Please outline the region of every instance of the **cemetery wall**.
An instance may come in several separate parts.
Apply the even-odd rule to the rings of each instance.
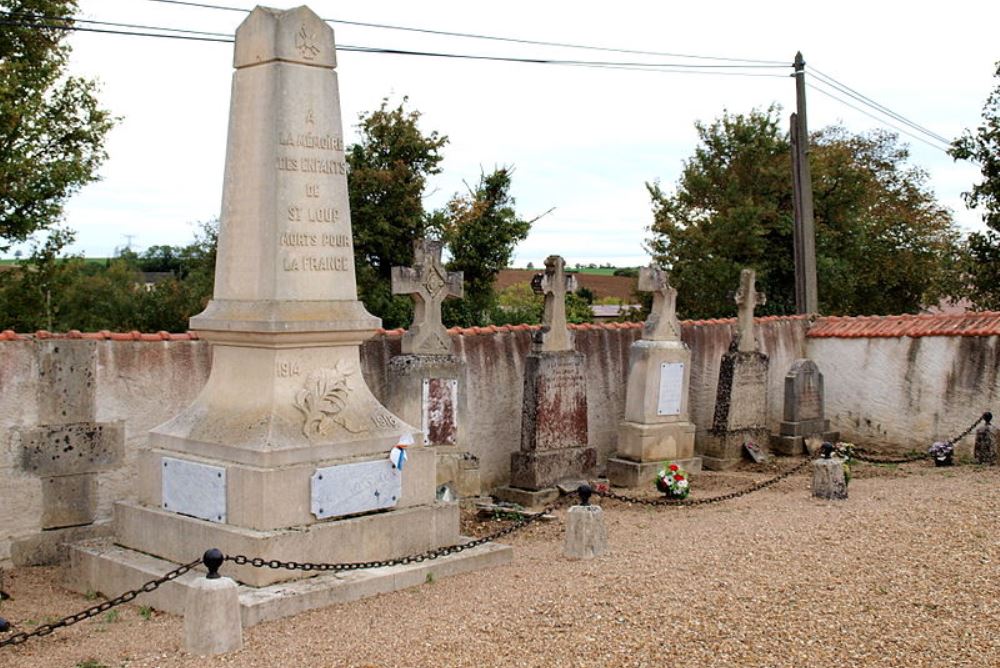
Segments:
[[[73,338],[20,337],[0,333],[0,545],[0,564],[52,561],[62,541],[108,532],[112,503],[135,497],[135,460],[149,429],[169,419],[192,401],[207,379],[211,366],[210,346],[189,335],[77,335]],[[859,320],[822,318],[811,327],[804,317],[758,318],[761,348],[771,358],[768,379],[768,424],[775,432],[782,417],[784,375],[794,360],[807,352],[825,376],[827,415],[844,439],[867,444],[897,443],[902,449],[924,448],[934,440],[954,436],[994,403],[998,394],[1000,329],[975,329],[976,336],[942,331],[880,334],[875,325],[865,325],[848,335],[829,324]],[[466,365],[464,383],[468,417],[462,445],[479,458],[483,485],[487,490],[508,482],[511,454],[519,449],[524,362],[531,346],[531,326],[452,330],[453,349]],[[632,325],[573,325],[574,346],[587,357],[589,445],[597,449],[601,466],[615,450],[617,427],[622,416],[629,349],[642,330]],[[684,321],[681,338],[692,348],[690,411],[701,438],[712,421],[719,365],[736,325],[732,320]],[[400,351],[399,330],[367,341],[361,349],[362,372],[378,398],[385,398],[389,385],[388,361]],[[958,453],[966,455],[972,440],[962,442]]]
[[[1000,338],[992,336],[936,336],[893,338],[876,337],[858,338],[809,338],[809,350],[824,376],[827,415],[833,429],[840,431],[841,440],[884,447],[890,443],[897,452],[925,451],[933,441],[951,439],[964,430],[986,410],[997,411]],[[974,438],[966,437],[956,445],[957,456],[972,456]]]

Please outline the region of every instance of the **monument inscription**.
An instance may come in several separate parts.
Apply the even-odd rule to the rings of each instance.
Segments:
[[[668,415],[679,415],[681,410],[684,386],[683,382],[684,374],[684,362],[661,363],[657,410],[657,414],[661,416]]]

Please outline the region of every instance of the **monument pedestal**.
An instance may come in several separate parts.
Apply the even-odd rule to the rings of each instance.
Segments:
[[[652,484],[660,467],[667,461],[675,462],[690,471],[701,471],[701,461],[694,453],[695,426],[688,418],[688,392],[690,372],[690,350],[679,340],[643,340],[634,343],[631,349],[626,399],[625,419],[619,428],[616,454],[607,461],[607,476],[612,485],[622,487],[640,487]]]
[[[436,454],[436,485],[439,490],[445,485],[459,497],[477,497],[482,494],[480,472],[478,459],[462,447],[464,441],[464,426],[467,419],[466,406],[462,389],[464,366],[459,358],[453,355],[404,354],[390,359],[386,404],[392,411],[410,424],[419,425],[424,435],[425,445]]]
[[[743,446],[750,441],[764,451],[770,448],[771,434],[766,425],[767,413],[767,388],[768,356],[757,351],[747,352],[732,350],[724,355],[721,364],[712,432],[705,438],[702,452],[704,468],[711,470],[724,470],[734,467],[743,457]]]

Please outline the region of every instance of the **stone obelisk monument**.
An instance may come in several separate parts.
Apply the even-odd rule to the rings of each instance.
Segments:
[[[231,110],[214,296],[204,312],[192,318],[191,327],[213,345],[213,365],[208,382],[194,403],[173,419],[149,432],[149,447],[140,460],[139,502],[116,505],[116,542],[123,547],[174,562],[188,562],[212,546],[227,553],[301,562],[379,561],[456,543],[460,541],[457,503],[435,501],[435,453],[423,447],[419,431],[383,407],[366,386],[359,363],[359,346],[380,324],[357,299],[352,237],[333,30],[306,7],[283,11],[257,7],[236,31]],[[298,571],[228,567],[227,574],[246,584],[259,586],[303,576]],[[405,466],[389,452],[413,438],[416,442],[406,448]]]
[[[638,290],[653,293],[653,304],[643,329],[642,338],[631,346],[624,419],[619,428],[617,453],[607,461],[608,480],[615,486],[634,487],[651,483],[665,460],[673,461],[692,471],[701,470],[701,459],[694,455],[695,426],[689,419],[690,350],[681,340],[681,327],[676,315],[676,289],[669,284],[667,273],[657,266],[640,268]]]

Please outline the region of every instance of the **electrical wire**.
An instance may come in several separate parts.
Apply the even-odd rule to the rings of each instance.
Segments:
[[[863,104],[902,123],[934,140],[950,145],[950,140],[912,121],[883,105],[816,69],[812,67],[809,71],[815,75],[818,80]]]
[[[898,131],[912,138],[947,154],[949,150],[918,135],[913,133],[871,113],[811,83],[806,82],[808,87],[848,107]]]
[[[743,65],[726,66],[717,64],[705,65],[690,65],[674,63],[659,63],[571,60],[498,56],[421,51],[349,45],[338,45],[338,51],[442,58],[532,64],[590,67],[619,68],[640,71],[665,72],[708,73],[730,75],[749,75],[753,73],[735,72],[725,72],[724,69],[751,67]],[[88,32],[143,37],[155,37],[224,43],[231,43],[235,40],[231,37],[213,37],[185,34],[170,34],[166,32],[141,32],[133,30],[112,30],[104,28],[94,28],[65,24],[71,20],[62,18],[47,18],[48,22],[0,21],[0,25],[6,25],[30,28],[46,28],[76,32]],[[149,28],[153,30],[165,31],[174,30],[169,28]],[[102,22],[103,25],[116,25],[109,22]],[[768,75],[782,78],[781,75]]]
[[[784,61],[697,55],[620,48],[506,37],[490,35],[449,31],[339,19],[321,19],[327,22],[353,26],[421,33],[449,37],[495,41],[527,45],[588,50],[663,57],[676,57],[694,59],[746,63],[778,67],[790,67],[790,64]],[[150,2],[243,13],[250,13],[248,9],[210,4],[188,0],[145,0]]]

